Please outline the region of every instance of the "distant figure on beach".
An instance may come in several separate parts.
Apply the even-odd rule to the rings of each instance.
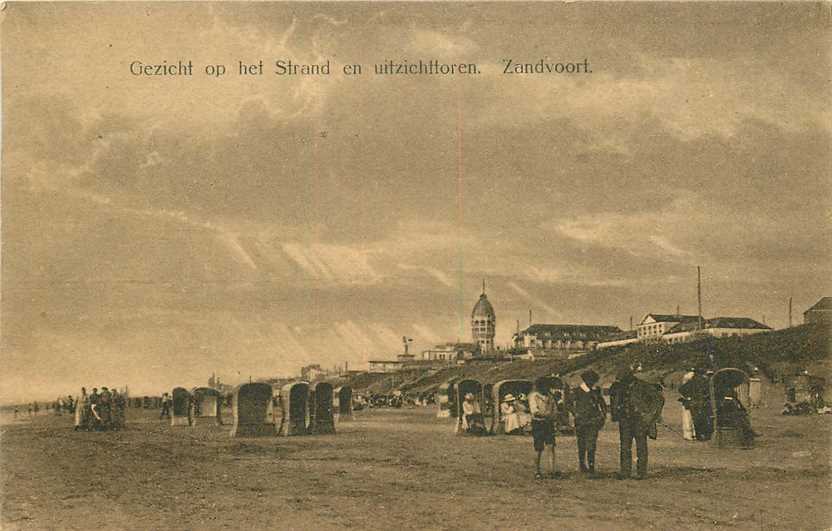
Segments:
[[[125,415],[126,401],[124,395],[120,393],[114,388],[113,388],[111,400],[112,418],[111,426],[113,430],[117,431],[125,427]]]
[[[98,410],[99,406],[99,400],[100,396],[97,388],[93,388],[89,396],[89,421],[87,425],[87,430],[100,430],[101,422],[101,418]]]
[[[89,401],[85,387],[81,387],[81,394],[75,402],[74,419],[74,427],[75,431],[83,430],[87,429],[89,416],[88,412],[89,406]]]
[[[168,393],[164,392],[162,397],[160,417],[158,418],[161,420],[165,418],[170,419],[171,414],[170,410],[171,406],[171,399]]]

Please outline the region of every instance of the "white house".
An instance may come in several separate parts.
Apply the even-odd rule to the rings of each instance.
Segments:
[[[660,340],[662,336],[674,327],[683,323],[692,323],[697,324],[699,320],[698,316],[685,315],[657,314],[651,313],[646,315],[637,327],[637,337],[639,341]]]

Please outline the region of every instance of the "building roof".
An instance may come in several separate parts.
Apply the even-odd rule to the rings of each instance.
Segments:
[[[605,341],[614,341],[630,339],[634,339],[638,337],[636,330],[629,330],[618,333],[614,333],[609,336]]]
[[[744,317],[716,317],[705,320],[705,328],[727,328],[750,329],[761,329],[770,330],[770,327],[753,319]]]
[[[606,339],[611,336],[623,332],[617,326],[597,325],[553,324],[552,324],[534,324],[519,333],[522,335],[532,335],[540,337],[548,337],[578,339]]]
[[[694,320],[698,321],[699,316],[693,315],[671,314],[663,314],[649,313],[643,318],[642,323],[649,317],[651,317],[657,322],[684,322]]]
[[[804,312],[805,313],[812,311],[827,311],[832,310],[832,297],[822,297],[817,303]]]
[[[769,326],[746,317],[717,317],[703,320],[703,329],[714,329],[718,328],[723,329],[750,329],[771,330]],[[669,334],[696,330],[699,322],[690,320],[679,323],[665,333]]]
[[[478,301],[475,305],[472,311],[472,319],[477,318],[495,318],[495,314],[494,310],[485,293],[482,293]]]

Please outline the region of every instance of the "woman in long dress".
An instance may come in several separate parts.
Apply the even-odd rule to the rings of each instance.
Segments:
[[[525,394],[520,394],[519,398],[516,402],[515,409],[516,409],[519,426],[521,430],[531,430],[531,426],[532,416],[529,411],[528,399]]]
[[[87,425],[87,417],[88,399],[86,389],[82,386],[81,394],[75,402],[74,419],[74,428],[76,431],[86,429]]]
[[[516,398],[510,393],[504,397],[500,407],[501,414],[504,422],[504,431],[507,435],[513,433],[519,430],[521,426],[516,408]]]
[[[463,413],[457,428],[467,433],[481,434],[485,432],[485,428],[480,405],[472,393],[466,393],[462,406]]]
[[[692,441],[696,439],[695,435],[693,419],[689,404],[690,400],[683,397],[682,401],[682,426],[683,438],[686,440]],[[695,376],[695,372],[691,370],[684,375],[682,379],[682,384],[689,382]]]

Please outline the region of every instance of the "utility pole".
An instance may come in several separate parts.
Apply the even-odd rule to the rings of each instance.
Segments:
[[[530,307],[529,312],[529,326],[533,325],[532,324],[532,310]]]
[[[790,329],[793,326],[792,315],[792,297],[789,298],[788,313],[788,325]]]
[[[697,287],[698,309],[698,329],[701,330],[702,328],[702,312],[701,289],[701,267],[697,265]]]

